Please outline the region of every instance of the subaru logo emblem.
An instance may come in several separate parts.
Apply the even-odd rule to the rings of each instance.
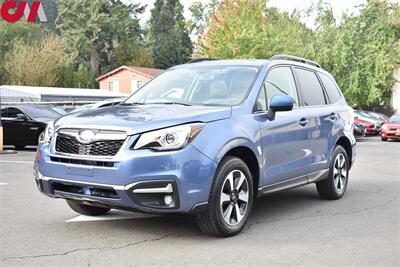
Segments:
[[[95,137],[96,133],[90,130],[84,130],[79,133],[78,138],[81,143],[87,144],[93,141],[94,137]]]

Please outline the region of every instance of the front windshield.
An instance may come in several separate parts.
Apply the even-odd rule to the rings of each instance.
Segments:
[[[188,66],[172,69],[165,72],[153,80],[131,96],[122,104],[173,104],[196,105],[219,105],[230,106],[240,104],[246,96],[257,76],[259,68],[247,66],[226,66]]]
[[[390,122],[400,123],[400,115],[394,115],[390,118]]]

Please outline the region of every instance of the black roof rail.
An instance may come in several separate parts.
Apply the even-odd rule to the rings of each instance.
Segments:
[[[187,62],[186,64],[196,63],[206,61],[212,61],[217,60],[219,59],[209,58],[196,58],[198,59],[193,59]]]
[[[320,68],[322,67],[317,63],[313,61],[299,57],[283,54],[278,54],[271,57],[270,60],[288,60],[295,61],[310,65]]]

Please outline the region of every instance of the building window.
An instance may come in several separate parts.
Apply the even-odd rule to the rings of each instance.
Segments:
[[[115,92],[119,92],[119,80],[117,79],[109,79],[108,84],[108,90],[111,91]]]

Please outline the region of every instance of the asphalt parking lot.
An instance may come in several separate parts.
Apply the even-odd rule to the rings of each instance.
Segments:
[[[344,198],[338,201],[326,201],[319,199],[314,184],[271,195],[257,200],[250,220],[244,231],[238,236],[223,239],[202,235],[192,218],[154,216],[116,211],[99,218],[80,216],[69,209],[64,201],[51,199],[39,193],[35,186],[32,174],[32,162],[34,158],[34,149],[22,151],[13,155],[0,155],[0,266],[71,266],[192,265],[228,265],[232,266],[255,265],[359,266],[400,266],[400,142],[382,142],[376,137],[362,139],[358,144],[356,163],[352,170],[348,190]]]

